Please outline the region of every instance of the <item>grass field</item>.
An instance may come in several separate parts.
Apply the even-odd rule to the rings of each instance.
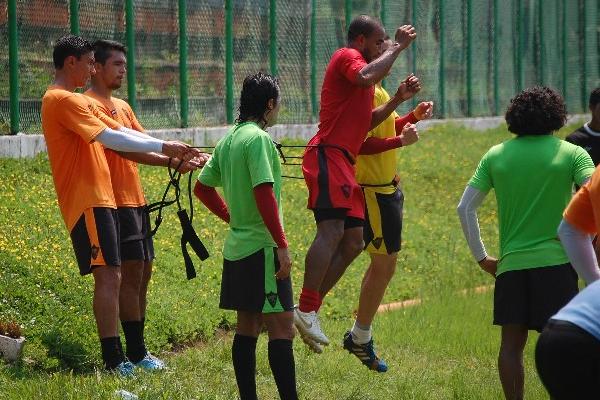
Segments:
[[[155,241],[158,255],[149,295],[147,342],[153,353],[164,353],[193,344],[193,348],[169,359],[170,371],[158,376],[143,375],[128,383],[93,373],[100,364],[96,332],[91,310],[92,278],[79,278],[68,236],[58,212],[47,159],[44,154],[32,160],[0,160],[0,317],[19,321],[28,339],[23,362],[13,367],[0,367],[0,392],[12,399],[47,398],[109,398],[116,387],[126,386],[145,398],[234,398],[235,388],[229,354],[229,335],[214,335],[218,328],[230,328],[234,315],[217,308],[221,262],[220,251],[226,226],[196,204],[194,225],[213,256],[204,263],[195,262],[200,277],[186,282],[179,244],[180,231],[173,208],[168,211]],[[498,398],[500,394],[495,368],[498,330],[491,326],[491,298],[482,294],[466,299],[454,294],[460,289],[489,284],[491,280],[472,262],[454,210],[466,183],[484,152],[492,145],[511,137],[503,128],[478,133],[447,124],[425,132],[420,143],[400,151],[400,169],[405,197],[405,225],[398,269],[384,300],[390,302],[419,297],[426,299],[424,305],[407,311],[384,314],[377,322],[377,340],[394,369],[383,376],[376,376],[341,351],[338,341],[321,357],[308,354],[301,343],[296,344],[300,387],[303,397],[319,394],[328,399],[405,398],[441,399],[450,398]],[[292,272],[296,294],[301,284],[304,256],[315,232],[311,214],[305,209],[306,195],[303,181],[285,180],[283,191],[285,221],[295,265]],[[340,338],[351,320],[366,259],[364,255],[355,262],[327,299],[321,313],[332,338]],[[495,254],[497,234],[493,195],[488,197],[480,213],[480,222],[488,250]],[[142,176],[148,200],[158,200],[166,183],[166,171],[142,167]],[[260,386],[265,398],[272,398],[273,388],[265,357],[260,358]],[[544,398],[529,363],[528,382],[529,398]],[[285,172],[300,176],[299,167],[287,166]],[[267,353],[264,341],[260,350]]]

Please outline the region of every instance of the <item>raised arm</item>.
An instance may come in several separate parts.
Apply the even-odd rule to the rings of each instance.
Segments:
[[[357,84],[366,87],[372,86],[384,79],[388,73],[401,51],[408,47],[412,41],[416,38],[416,31],[414,27],[410,25],[403,25],[397,29],[395,36],[396,42],[383,52],[382,55],[375,60],[363,67],[360,71],[357,78]]]

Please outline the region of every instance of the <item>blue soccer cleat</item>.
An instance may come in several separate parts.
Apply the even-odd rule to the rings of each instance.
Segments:
[[[385,361],[378,358],[375,352],[374,344],[372,338],[367,344],[357,344],[353,341],[352,336],[350,331],[347,331],[344,336],[343,345],[344,349],[348,350],[352,354],[359,358],[362,363],[370,369],[382,373],[387,371],[388,367]]]

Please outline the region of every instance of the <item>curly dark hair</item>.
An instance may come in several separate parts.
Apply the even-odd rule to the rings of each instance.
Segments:
[[[589,105],[590,107],[594,107],[598,104],[600,103],[600,86],[599,88],[595,88],[591,93],[589,99]]]
[[[68,34],[58,39],[54,46],[53,53],[53,62],[56,69],[63,69],[65,59],[70,56],[74,56],[79,60],[82,55],[92,52],[93,48],[91,43],[82,37]]]
[[[552,89],[547,87],[536,86],[524,90],[511,99],[510,104],[506,112],[505,117],[509,131],[519,136],[530,135],[547,135],[563,127],[566,122],[567,114],[566,106],[561,95]]]
[[[248,75],[244,80],[240,97],[239,116],[235,122],[241,123],[253,119],[264,121],[264,115],[267,108],[268,100],[272,99],[277,103],[279,99],[280,88],[278,79],[271,75],[260,72],[252,75]]]

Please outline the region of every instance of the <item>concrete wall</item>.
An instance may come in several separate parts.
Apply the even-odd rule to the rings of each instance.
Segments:
[[[227,131],[229,127],[197,127],[195,128],[155,130],[147,132],[151,135],[158,138],[184,141],[195,146],[214,146],[217,142]],[[0,158],[27,158],[46,151],[45,141],[43,135],[37,134],[19,134],[10,136],[6,135],[0,136]],[[481,131],[497,127],[504,122],[503,117],[484,117],[480,118],[449,119],[441,120],[431,120],[420,122],[418,125],[420,130],[425,130],[439,124],[449,123]],[[317,131],[317,125],[313,124],[306,125],[277,125],[268,129],[271,136],[278,141],[285,138],[308,141]],[[569,123],[586,121],[587,115],[574,115],[569,118]]]

